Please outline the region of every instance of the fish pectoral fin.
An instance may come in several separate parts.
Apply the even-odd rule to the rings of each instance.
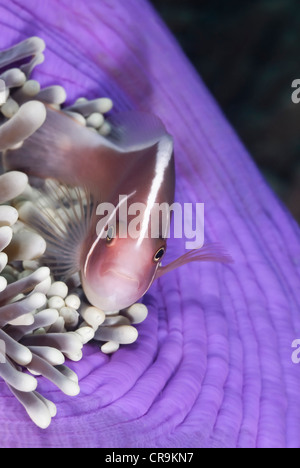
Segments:
[[[152,146],[159,142],[162,138],[168,134],[161,120],[156,116],[150,113],[135,111],[130,111],[126,112],[121,112],[110,118],[110,122],[112,126],[112,132],[105,138],[120,150],[124,152],[140,151],[141,150]]]
[[[217,243],[209,243],[200,248],[190,250],[177,259],[171,262],[165,266],[160,266],[157,271],[156,278],[158,278],[171,271],[190,262],[211,261],[223,263],[232,263],[233,261],[232,257]]]
[[[40,234],[45,239],[47,247],[43,258],[43,262],[50,267],[52,272],[57,278],[66,279],[80,270],[80,261],[82,250],[90,228],[92,224],[92,213],[94,202],[92,197],[86,188],[72,187],[57,182],[51,179],[47,179],[43,189],[33,189],[33,195],[35,198],[30,202],[26,202],[20,210],[20,219]]]

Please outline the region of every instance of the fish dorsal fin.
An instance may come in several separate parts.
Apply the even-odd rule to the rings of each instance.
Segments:
[[[20,170],[30,175],[34,175],[41,178],[53,178],[71,185],[82,185],[82,179],[85,172],[79,169],[90,161],[95,165],[96,161],[106,156],[106,160],[112,154],[130,153],[148,148],[160,141],[167,133],[162,123],[156,116],[146,113],[133,111],[116,114],[111,120],[112,129],[110,135],[104,136],[82,125],[63,112],[47,106],[47,115],[45,123],[31,137],[26,140],[20,148],[6,151],[4,158],[4,165],[6,170]],[[108,178],[103,170],[97,174],[98,179],[97,184],[103,183]]]
[[[111,133],[106,138],[112,145],[118,147],[118,149],[124,152],[129,152],[138,151],[153,146],[168,134],[161,120],[157,116],[145,112],[133,111],[128,111],[126,112],[122,112],[111,117],[110,121],[112,128]]]

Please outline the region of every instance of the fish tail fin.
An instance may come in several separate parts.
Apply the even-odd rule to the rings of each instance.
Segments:
[[[190,250],[177,259],[169,263],[168,265],[159,267],[157,273],[156,278],[160,277],[169,272],[179,267],[191,262],[210,261],[225,263],[232,263],[233,261],[232,257],[226,252],[220,244],[216,243],[206,243],[202,248],[194,249]]]
[[[95,134],[68,115],[49,106],[46,106],[46,119],[43,125],[28,138],[23,142],[22,146],[15,149],[9,149],[4,152],[4,159],[3,163],[6,170],[19,170],[24,172],[29,175],[36,176],[40,178],[53,178],[71,185],[78,185],[76,178],[76,166],[78,159],[83,153],[88,156],[87,152],[92,147],[99,145],[99,141],[100,135]]]

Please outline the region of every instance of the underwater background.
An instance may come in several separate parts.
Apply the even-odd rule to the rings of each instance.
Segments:
[[[225,2],[221,0],[151,0],[153,4],[177,39],[217,101],[228,119],[251,154],[268,182],[300,224],[300,104],[294,104],[290,98],[294,90],[291,86],[294,79],[300,79],[300,2],[296,0],[229,0]],[[181,83],[184,87],[184,76]]]

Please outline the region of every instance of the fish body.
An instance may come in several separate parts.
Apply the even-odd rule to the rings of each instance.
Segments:
[[[113,130],[107,138],[85,127],[63,112],[47,106],[47,114],[45,122],[23,145],[20,149],[7,151],[5,155],[6,168],[21,170],[32,176],[55,179],[64,184],[82,187],[87,194],[87,200],[92,200],[93,209],[85,210],[79,194],[80,216],[73,208],[73,217],[67,216],[68,221],[63,235],[54,215],[47,224],[42,225],[34,220],[33,225],[46,237],[48,261],[56,266],[58,272],[67,276],[79,270],[84,291],[91,304],[105,311],[119,310],[129,306],[141,298],[156,278],[188,262],[207,260],[226,262],[231,261],[230,257],[214,244],[207,245],[201,249],[193,249],[168,265],[162,266],[161,261],[166,251],[166,242],[170,221],[169,216],[162,222],[156,211],[159,205],[171,206],[174,200],[175,178],[173,140],[158,117],[143,113],[129,112],[117,115],[112,123]],[[99,220],[99,207],[104,203],[114,207],[110,213]],[[125,202],[130,204],[129,213],[124,214],[122,209]],[[73,203],[66,187],[64,195]],[[136,217],[139,222],[132,231]]]
[[[109,224],[102,227],[101,233],[95,229],[99,220],[94,208],[83,236],[77,236],[77,245],[74,249],[74,259],[70,253],[70,263],[74,262],[74,270],[79,269],[84,292],[91,303],[103,310],[117,310],[127,307],[140,298],[147,290],[154,279],[166,246],[165,234],[169,226],[158,228],[159,234],[153,239],[149,233],[152,211],[156,204],[165,203],[171,205],[174,200],[175,174],[172,137],[168,134],[159,119],[149,114],[129,112],[117,117],[113,125],[117,132],[116,136],[106,138],[83,126],[62,112],[48,107],[46,120],[43,126],[17,150],[7,152],[5,158],[7,167],[16,168],[38,178],[53,178],[65,184],[84,187],[91,195],[96,204],[106,202],[116,207],[114,215],[115,225],[112,239],[108,239],[105,234],[110,228]],[[133,237],[127,232],[128,220],[120,219],[119,195],[124,196],[132,207],[137,203],[142,207],[139,214],[140,224],[140,233]],[[55,247],[58,262],[60,247],[58,241]],[[118,231],[122,225],[123,237]],[[157,258],[154,257],[161,248]]]

